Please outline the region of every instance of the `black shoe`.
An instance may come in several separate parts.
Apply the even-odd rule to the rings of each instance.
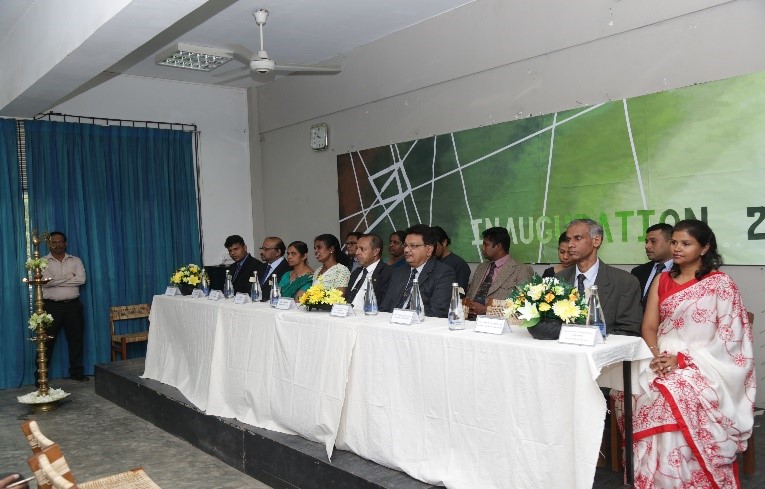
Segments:
[[[89,377],[86,375],[75,375],[77,376],[73,376],[69,377],[73,380],[76,380],[82,382],[89,381]]]

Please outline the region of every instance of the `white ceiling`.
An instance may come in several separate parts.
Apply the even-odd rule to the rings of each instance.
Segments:
[[[255,52],[259,49],[258,29],[251,12],[260,8],[268,9],[270,14],[264,30],[265,47],[270,57],[278,64],[313,64],[333,58],[332,64],[342,64],[342,55],[356,48],[473,1],[464,0],[211,0],[207,2],[176,0],[153,4],[144,0],[133,0],[131,4],[95,32],[83,45],[87,49],[74,49],[57,64],[42,71],[46,74],[27,86],[26,91],[5,105],[4,115],[28,116],[48,110],[67,98],[80,93],[114,75],[123,73],[140,76],[209,84],[224,84],[237,87],[249,87],[256,83],[247,78],[228,83],[216,74],[241,68],[242,64],[234,60],[209,73],[155,65],[155,55],[178,42],[182,42],[226,49],[226,44],[241,44]],[[0,56],[5,37],[18,30],[37,12],[28,5],[46,5],[35,0],[0,0]],[[57,78],[57,74],[76,64],[80,80]],[[60,93],[46,97],[44,87],[61,87],[61,83],[69,84],[68,93],[62,97]],[[92,63],[89,71],[82,67],[93,54],[94,47],[98,49],[99,65]],[[152,38],[139,40],[133,31],[155,29]],[[84,8],[89,0],[75,0],[70,4],[73,9]],[[48,26],[52,32],[68,28],[59,24]],[[15,106],[22,113],[8,114]],[[19,62],[24,62],[23,54],[18,54]],[[110,54],[112,62],[104,64]]]

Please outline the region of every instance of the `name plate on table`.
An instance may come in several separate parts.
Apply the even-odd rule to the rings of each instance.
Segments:
[[[604,342],[602,335],[599,328],[593,326],[571,325],[562,325],[558,342],[563,343],[587,346],[593,346],[597,344],[603,344]]]
[[[476,323],[475,332],[500,335],[509,330],[506,319],[502,318],[492,317],[484,315],[479,315],[476,319]]]
[[[351,304],[333,304],[331,309],[330,316],[341,317],[353,316],[354,314]]]
[[[211,290],[207,298],[208,300],[212,300],[216,301],[222,299],[223,295],[222,291],[218,290]]]
[[[399,309],[397,308],[393,310],[390,323],[410,325],[420,323],[419,318],[415,312],[416,311],[411,310]]]
[[[195,289],[192,291],[191,298],[196,299],[200,298],[204,298],[204,292],[200,289]]]
[[[279,310],[285,310],[294,309],[298,306],[293,299],[289,297],[284,298],[279,298],[276,304],[275,308]]]
[[[241,304],[250,303],[251,301],[250,297],[248,294],[244,293],[237,293],[234,298],[234,304]]]
[[[178,288],[173,286],[168,286],[165,291],[164,295],[169,296],[182,295]]]

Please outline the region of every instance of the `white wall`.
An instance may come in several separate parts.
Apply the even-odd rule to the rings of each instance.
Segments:
[[[358,49],[337,59],[344,71],[333,77],[286,77],[258,88],[258,120],[261,132],[264,226],[268,233],[308,241],[321,232],[339,232],[336,160],[338,154],[516,119],[616,99],[620,99],[763,70],[765,61],[761,51],[765,43],[765,2],[742,0],[732,2],[680,0],[673,2],[654,0],[635,2],[601,0],[518,2],[480,0]],[[746,306],[755,313],[756,346],[761,385],[765,374],[765,321],[764,267],[727,267],[742,290]],[[326,122],[330,129],[330,150],[314,153],[308,147],[309,126],[317,122]],[[760,389],[758,404],[765,405],[765,389]]]
[[[243,237],[251,252],[256,249],[254,232],[248,118],[256,120],[257,116],[249,112],[246,90],[120,75],[54,108],[52,111],[75,115],[196,124],[200,132],[201,194],[202,209],[201,216],[205,264],[216,264],[220,262],[220,253],[226,251],[222,244],[228,235],[238,234]]]

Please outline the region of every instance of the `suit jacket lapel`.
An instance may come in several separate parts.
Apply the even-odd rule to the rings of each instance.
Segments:
[[[425,264],[421,272],[416,277],[420,286],[427,280],[431,272],[434,267],[434,259],[430,258]]]
[[[492,294],[498,290],[502,284],[508,280],[514,271],[517,263],[513,258],[509,258],[505,265],[500,268],[496,275],[496,279],[492,283],[487,294],[487,296]]]
[[[609,299],[614,289],[614,284],[610,280],[609,267],[601,261],[595,283],[598,287],[598,292],[599,298],[602,304],[609,303]]]

